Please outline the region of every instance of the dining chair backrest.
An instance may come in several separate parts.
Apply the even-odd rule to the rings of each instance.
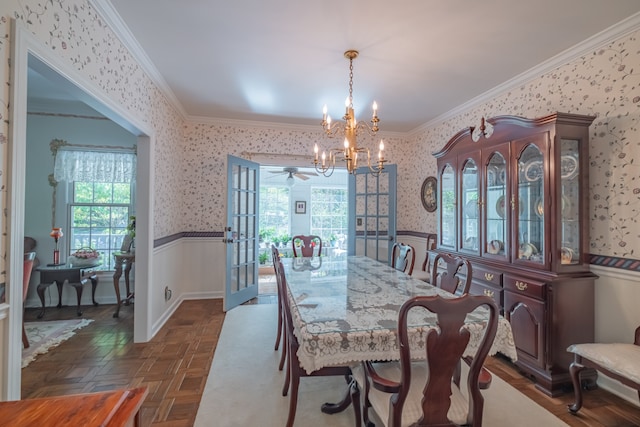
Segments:
[[[405,302],[399,311],[398,320],[398,338],[400,353],[399,364],[364,362],[364,372],[373,381],[365,381],[365,401],[371,402],[373,408],[388,427],[398,427],[402,425],[437,426],[467,425],[481,426],[484,400],[480,391],[479,380],[484,362],[489,353],[497,332],[499,310],[492,297],[467,295],[455,299],[438,296],[416,296]],[[486,308],[489,314],[486,322],[483,321],[480,341],[473,355],[465,381],[460,381],[460,366],[472,334],[464,328],[466,316],[480,307]],[[420,306],[436,315],[439,328],[427,331],[425,348],[421,350],[410,350],[414,343],[410,341],[408,331],[410,327],[409,314],[412,310],[420,310]],[[399,368],[399,379],[398,383],[387,382],[385,387],[383,372]],[[412,351],[420,351],[426,354],[411,354]],[[448,394],[443,390],[452,390]]]
[[[391,267],[404,272],[410,275],[412,274],[415,262],[415,250],[412,245],[401,243],[395,243],[392,248]]]
[[[315,235],[297,235],[292,238],[293,257],[310,257],[317,256],[321,255],[322,251],[322,240],[319,236]]]
[[[472,277],[472,268],[469,260],[460,256],[443,253],[437,255],[434,259],[430,283],[453,294],[460,295],[468,293],[470,289]]]
[[[429,273],[431,272],[431,253],[436,247],[437,238],[437,234],[429,233],[427,236],[425,256],[422,267],[422,271]]]

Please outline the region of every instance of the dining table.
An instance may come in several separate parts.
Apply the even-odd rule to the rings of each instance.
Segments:
[[[397,337],[397,324],[400,307],[410,298],[420,295],[439,295],[452,298],[456,296],[430,284],[415,278],[384,263],[365,256],[323,257],[310,258],[284,258],[283,263],[295,335],[299,342],[298,358],[300,365],[308,374],[325,367],[348,364],[357,364],[364,361],[391,361],[400,359]],[[412,355],[426,357],[425,338],[428,331],[438,327],[436,315],[425,310],[411,310],[408,326]],[[491,355],[500,353],[514,361],[518,360],[511,325],[503,316],[499,316],[497,334],[490,351]],[[464,356],[473,354],[482,339],[484,324],[489,316],[487,308],[480,307],[467,316],[464,327],[470,332],[471,337]]]

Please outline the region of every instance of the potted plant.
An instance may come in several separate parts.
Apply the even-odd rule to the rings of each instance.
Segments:
[[[261,252],[259,255],[259,263],[262,265],[266,264],[267,260],[268,260],[269,254],[266,250],[265,252]]]
[[[259,234],[259,240],[261,244],[262,242],[264,247],[268,248],[274,235],[275,235],[275,228],[273,227],[265,227],[260,229]]]
[[[287,234],[286,233],[281,235],[280,236],[280,240],[282,244],[282,247],[286,247],[288,245],[292,238]]]

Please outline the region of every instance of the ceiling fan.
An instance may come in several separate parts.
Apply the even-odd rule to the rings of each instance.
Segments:
[[[287,167],[279,171],[269,171],[270,173],[277,174],[288,174],[287,181],[287,185],[293,185],[294,181],[294,177],[303,180],[308,180],[310,176],[318,176],[318,174],[314,172],[301,172],[295,167]]]

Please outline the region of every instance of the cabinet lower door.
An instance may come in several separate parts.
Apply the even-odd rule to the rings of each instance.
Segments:
[[[545,344],[546,340],[545,325],[545,306],[544,302],[509,290],[505,290],[504,295],[504,313],[506,318],[510,321],[513,332],[515,344],[518,351],[518,356],[519,360],[539,367],[545,369]]]

